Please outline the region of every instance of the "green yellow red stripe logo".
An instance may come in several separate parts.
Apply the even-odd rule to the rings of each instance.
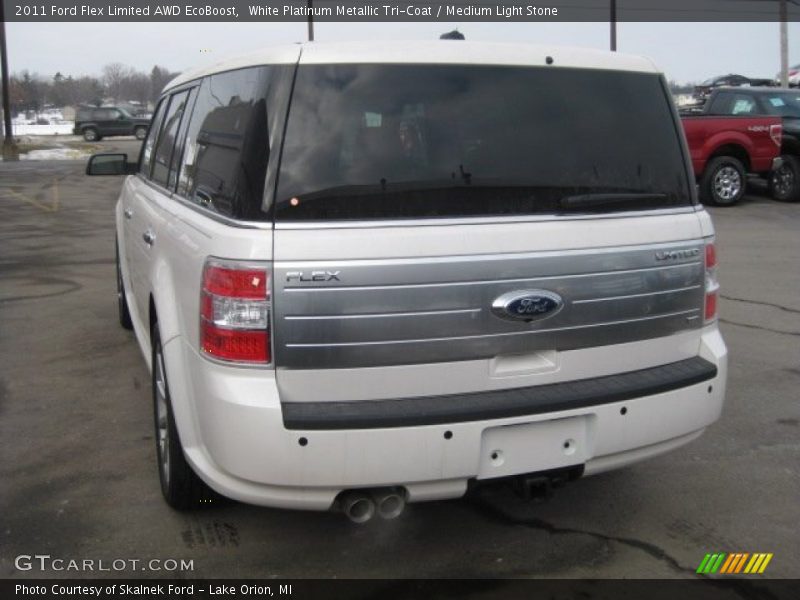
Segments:
[[[744,552],[724,553],[707,553],[696,570],[697,574],[762,574],[773,557],[773,553],[748,553]]]

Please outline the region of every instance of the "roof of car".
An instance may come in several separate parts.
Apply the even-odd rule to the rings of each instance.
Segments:
[[[214,73],[267,64],[293,64],[299,60],[301,64],[327,64],[340,63],[359,64],[376,63],[405,64],[468,64],[525,66],[546,65],[546,57],[552,57],[554,67],[573,67],[658,73],[659,71],[648,58],[620,53],[565,46],[550,46],[516,43],[494,43],[451,40],[383,42],[316,42],[268,47],[258,51],[235,57],[210,65],[189,70],[175,78],[165,87],[165,91],[188,82]]]

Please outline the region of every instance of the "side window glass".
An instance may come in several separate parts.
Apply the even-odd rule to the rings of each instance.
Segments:
[[[248,220],[263,220],[267,216],[261,211],[269,152],[269,132],[267,99],[271,71],[271,67],[256,67],[227,72],[205,78],[199,88],[188,130],[178,182],[178,193],[200,206],[234,218]]]
[[[152,174],[152,180],[160,185],[167,186],[169,171],[176,142],[179,125],[186,106],[186,102],[188,98],[188,90],[174,94],[171,98],[169,106],[163,119],[163,125],[155,147]]]
[[[189,92],[177,134],[176,138],[176,142],[171,161],[167,187],[174,190],[177,180],[186,140],[186,134],[190,121],[190,117],[192,113],[192,107],[195,101],[197,94],[197,88],[192,88]]]
[[[150,167],[153,148],[155,144],[155,140],[158,134],[163,115],[168,103],[168,98],[163,98],[157,107],[150,125],[147,137],[142,147],[139,164],[139,172],[146,177],[150,178]]]
[[[730,93],[718,93],[709,109],[709,113],[719,115],[730,114],[732,97]]]

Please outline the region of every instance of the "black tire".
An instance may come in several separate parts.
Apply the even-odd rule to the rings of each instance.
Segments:
[[[168,505],[176,510],[185,510],[205,507],[219,501],[220,497],[207,486],[194,472],[185,458],[173,414],[165,365],[158,324],[154,323],[151,334],[152,344],[152,387],[157,463],[162,494]]]
[[[115,243],[115,248],[117,288],[118,312],[119,322],[122,328],[129,330],[133,329],[131,317],[125,294],[124,282],[122,278],[121,271],[118,240]]]
[[[800,200],[800,160],[796,156],[788,155],[782,155],[783,162],[782,166],[775,170],[770,174],[769,181],[770,194],[776,200],[786,202],[796,202]]]
[[[85,140],[91,142],[96,141],[100,141],[101,137],[96,129],[92,127],[88,127],[83,130],[83,136]]]
[[[744,167],[738,159],[728,156],[719,156],[709,161],[705,168],[700,184],[700,195],[703,203],[719,206],[729,206],[735,204],[744,196],[746,189],[746,175]]]
[[[147,128],[142,126],[134,128],[134,134],[137,140],[144,140],[147,134]]]

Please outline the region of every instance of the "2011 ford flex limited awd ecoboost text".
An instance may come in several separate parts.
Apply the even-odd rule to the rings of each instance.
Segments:
[[[164,91],[136,166],[121,155],[94,156],[86,170],[91,174],[127,173],[116,211],[120,321],[133,329],[151,370],[159,471],[164,498],[175,508],[193,507],[214,491],[246,503],[301,509],[343,508],[354,520],[397,516],[406,502],[460,497],[473,482],[541,474],[594,474],[669,451],[696,438],[721,415],[726,379],[726,349],[717,327],[716,257],[711,219],[698,203],[681,127],[662,76],[646,59],[586,50],[444,41],[429,43],[308,44],[274,48],[178,76]]]

